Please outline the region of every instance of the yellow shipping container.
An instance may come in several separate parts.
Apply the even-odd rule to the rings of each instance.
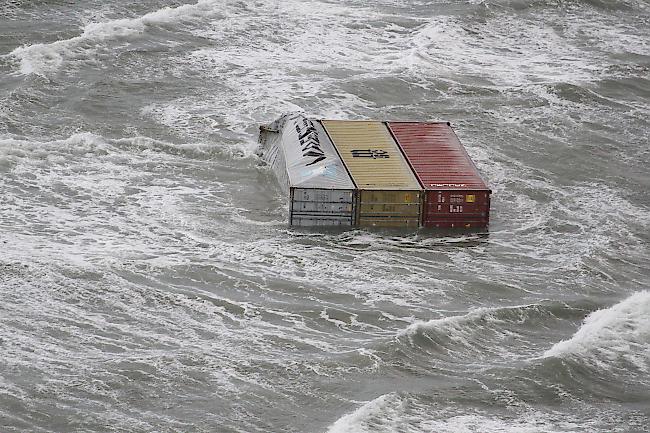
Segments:
[[[401,227],[419,227],[422,194],[420,185],[385,124],[377,121],[347,121],[323,120],[322,124],[335,146],[358,189],[358,222],[360,226]]]

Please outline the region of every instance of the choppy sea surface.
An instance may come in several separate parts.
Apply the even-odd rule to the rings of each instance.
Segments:
[[[109,0],[5,0],[0,3],[0,432],[648,432],[650,425],[650,5],[647,0],[257,0],[147,0],[136,2]],[[270,170],[255,155],[258,125],[295,109],[320,117],[351,119],[450,120],[493,192],[491,226],[486,233],[296,230],[287,226],[286,202]]]

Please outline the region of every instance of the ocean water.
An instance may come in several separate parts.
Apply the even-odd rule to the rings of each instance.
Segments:
[[[650,6],[647,0],[257,0],[144,0],[136,3],[111,0],[3,0],[0,4],[0,432],[522,432],[649,432],[650,422]],[[270,171],[255,155],[258,126],[294,109],[332,119],[450,120],[493,192],[491,226],[486,233],[298,230],[287,227],[286,202]]]

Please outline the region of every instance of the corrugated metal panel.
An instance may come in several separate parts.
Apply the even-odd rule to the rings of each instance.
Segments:
[[[415,176],[384,123],[373,121],[341,121],[323,120],[322,122],[358,188],[357,221],[360,226],[418,228],[421,211],[421,188]]]
[[[456,135],[447,123],[352,121],[313,121],[300,114],[289,114],[260,129],[261,155],[273,168],[282,186],[290,197],[290,224],[298,226],[367,226],[416,228],[421,223],[428,227],[470,228],[487,226],[489,218],[490,192]]]
[[[352,190],[305,188],[291,188],[290,223],[292,225],[302,226],[343,225],[350,226],[354,225],[356,212],[355,205],[355,192]]]
[[[489,222],[490,194],[489,190],[429,190],[425,192],[425,203],[423,213],[423,226],[428,227],[455,228],[483,228],[487,227]]]
[[[389,122],[388,126],[425,190],[425,195],[422,224],[426,227],[467,228],[487,227],[489,219],[490,199],[490,191],[453,130],[448,123]]]
[[[301,151],[308,153],[313,151],[316,146],[314,142],[318,143],[318,149],[324,154],[315,162],[311,161],[294,165],[291,172],[293,186],[317,188],[346,189],[354,189],[355,186],[331,141],[320,122],[308,120],[308,126],[305,126],[305,120],[301,120],[303,130],[314,127],[314,131],[305,138],[304,133],[295,135],[296,142],[301,145]],[[308,139],[312,140],[311,149],[305,146],[310,146]]]
[[[488,190],[487,186],[451,127],[448,123],[388,122],[388,126],[399,144],[420,181],[425,189],[461,189]]]
[[[348,218],[337,218],[315,217],[310,217],[303,216],[301,217],[294,217],[291,224],[292,226],[301,227],[330,227],[334,226],[349,227],[350,223]]]
[[[397,191],[377,190],[363,190],[359,192],[358,215],[359,225],[363,227],[373,226],[382,227],[392,227],[415,228],[419,227],[420,221],[422,192],[417,190],[405,191],[401,190]]]
[[[282,117],[269,125],[261,129],[260,139],[261,147],[261,156],[272,168],[280,180],[286,180],[289,187],[306,187],[330,189],[354,189],[354,184],[333,145],[320,124],[309,119],[299,113],[293,113]]]
[[[358,188],[363,190],[372,189],[390,189],[419,190],[420,186],[385,124],[375,121],[353,121],[323,120],[322,123],[333,142]]]
[[[421,183],[425,189],[488,189],[488,188],[454,131],[448,123],[396,122],[388,122],[388,127],[394,135]]]
[[[414,216],[419,216],[420,195],[420,191],[388,191],[367,190],[361,191],[359,207],[359,211],[362,215],[379,217],[396,214],[407,217]]]
[[[260,128],[260,134],[259,139],[260,147],[258,151],[263,160],[269,165],[275,174],[279,184],[285,194],[289,194],[289,187],[290,183],[288,173],[285,157],[285,153],[282,147],[282,137],[276,127],[278,127],[278,121]]]

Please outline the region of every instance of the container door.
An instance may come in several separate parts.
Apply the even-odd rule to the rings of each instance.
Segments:
[[[375,190],[366,190],[360,192],[359,212],[359,226],[399,227],[417,228],[419,224],[421,209],[421,191],[397,191]]]
[[[438,190],[428,190],[426,195],[423,226],[428,227],[453,228],[482,228],[487,227],[489,219],[489,210],[490,202],[489,191],[480,191]]]
[[[353,190],[332,190],[312,188],[292,188],[291,219],[291,225],[302,226],[325,226],[329,225],[340,226],[350,226],[354,225],[354,194]]]

